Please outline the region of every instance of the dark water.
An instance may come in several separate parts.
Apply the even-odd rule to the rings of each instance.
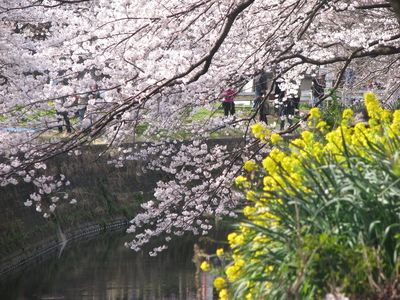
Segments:
[[[137,253],[125,247],[123,243],[132,237],[121,232],[113,232],[104,234],[84,240],[69,242],[62,252],[55,253],[47,256],[17,272],[0,280],[0,300],[48,300],[52,299],[79,300],[90,300],[177,299],[187,300],[196,299],[212,299],[212,287],[209,286],[212,281],[202,272],[196,274],[197,269],[193,261],[194,250],[193,245],[193,240],[177,240],[165,251],[155,257],[149,257],[147,248]],[[204,296],[198,297],[200,291]],[[203,286],[206,281],[208,286]]]

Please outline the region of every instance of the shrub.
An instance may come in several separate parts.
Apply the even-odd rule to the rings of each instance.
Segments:
[[[235,231],[227,237],[231,248],[230,265],[224,270],[227,288],[221,289],[223,298],[240,299],[323,299],[328,293],[345,295],[351,299],[372,299],[398,277],[398,258],[400,226],[400,174],[399,139],[400,111],[391,112],[381,108],[373,93],[365,94],[365,102],[369,118],[368,123],[354,123],[352,110],[345,109],[337,128],[330,128],[321,120],[318,108],[311,109],[309,124],[313,131],[304,131],[298,139],[288,142],[257,124],[253,126],[253,132],[261,141],[274,144],[274,148],[260,164],[249,160],[244,166],[248,175],[236,177],[236,185],[250,204],[243,209],[243,218]]]

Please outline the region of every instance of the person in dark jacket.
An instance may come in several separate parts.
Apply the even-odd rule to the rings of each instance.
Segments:
[[[266,72],[262,69],[260,71],[259,69],[259,74],[255,77],[254,82],[255,96],[253,106],[253,110],[256,110],[261,102],[263,97],[265,97],[267,88],[267,76]]]
[[[316,78],[313,78],[312,81],[312,107],[315,107],[316,103],[321,99],[323,98],[325,94],[324,90],[326,86],[325,77],[325,75],[321,75]],[[322,106],[322,103],[321,102],[318,106],[321,110]]]
[[[65,105],[66,107],[68,102],[67,99],[67,97],[62,97],[61,99],[61,103],[60,108],[56,110],[56,115],[59,116],[57,119],[58,122],[62,122],[60,121],[64,120],[67,133],[71,133],[72,131],[72,129],[70,121],[68,114],[68,110],[65,109]],[[62,86],[61,87],[66,85],[66,81],[62,80],[56,84],[60,86]],[[61,133],[63,132],[63,125],[60,124],[58,127],[58,132]]]
[[[287,119],[290,127],[293,123],[293,119],[295,111],[295,101],[293,97],[286,97],[286,95],[282,98],[282,102],[280,112],[280,130],[282,131],[284,128],[285,123],[285,119]]]

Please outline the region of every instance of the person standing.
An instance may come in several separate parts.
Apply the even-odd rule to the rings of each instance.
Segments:
[[[221,95],[222,99],[223,97],[222,104],[224,110],[224,114],[227,118],[229,115],[229,114],[233,116],[235,113],[235,107],[234,98],[237,92],[236,90],[231,87]]]
[[[268,124],[267,115],[271,114],[270,113],[270,109],[269,104],[267,100],[265,100],[260,103],[261,105],[261,106],[259,110],[260,121],[265,122],[267,124]]]
[[[297,87],[295,90],[294,88],[290,89],[289,97],[293,99],[294,108],[294,111],[295,115],[299,115],[300,113],[300,109],[301,91],[301,84],[296,83],[295,79],[290,82],[295,85],[297,85]]]
[[[285,96],[285,91],[281,88],[281,84],[282,86],[284,82],[282,78],[278,78],[275,82],[273,87],[274,95],[274,105],[275,115],[280,116],[281,116],[282,105],[284,96]]]
[[[252,110],[256,110],[261,102],[263,97],[265,97],[267,88],[267,76],[266,72],[262,69],[257,71],[259,71],[259,74],[255,77],[254,82],[254,84],[255,96]]]
[[[347,87],[351,89],[352,88],[356,80],[356,75],[355,70],[351,68],[352,69],[349,69],[346,75],[345,79],[345,83]]]
[[[325,77],[325,75],[319,75],[317,78],[313,78],[312,81],[312,107],[315,107],[316,103],[319,101],[323,98],[325,94],[324,90],[326,86]],[[322,103],[321,102],[318,106],[321,110],[322,106]]]
[[[286,94],[283,97],[280,112],[280,130],[282,131],[284,128],[285,123],[285,119],[287,119],[289,126],[291,126],[293,121],[295,109],[295,104],[294,99],[290,94],[288,98]]]
[[[88,96],[89,95],[83,95],[78,97],[78,116],[81,121],[84,119],[88,104],[89,99]]]
[[[79,120],[82,121],[83,121],[87,108],[89,100],[89,96],[88,94],[84,94],[80,95],[76,94],[74,96],[74,102],[77,107],[76,115],[77,115]]]
[[[68,111],[58,111],[57,109],[56,113],[58,116],[62,116],[62,117],[64,120],[66,128],[67,133],[71,133],[72,131],[71,125],[68,114]],[[58,127],[58,132],[61,133],[63,132],[63,127],[64,126],[60,125]],[[57,118],[58,122],[61,122],[62,120],[61,118]]]
[[[68,100],[66,96],[62,96],[61,99],[61,103],[57,103],[56,115],[61,117],[56,118],[59,123],[61,123],[63,119],[64,120],[66,128],[67,133],[72,133],[72,129],[70,121],[68,114],[68,110],[66,110],[66,108]],[[64,91],[62,89],[66,84],[67,83],[63,80],[59,81],[61,82],[56,83],[56,85],[60,85],[61,93],[62,95]],[[61,125],[58,125],[58,132],[61,133],[63,132],[63,125],[59,124]]]

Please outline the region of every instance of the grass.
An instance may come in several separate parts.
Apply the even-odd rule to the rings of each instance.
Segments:
[[[149,126],[149,123],[143,122],[134,126],[134,130],[133,141],[147,141],[151,140],[155,141],[161,138],[165,138],[186,139],[192,136],[191,130],[187,130],[193,122],[198,122],[205,121],[209,118],[223,118],[224,116],[223,110],[221,104],[213,104],[211,109],[203,108],[191,116],[192,109],[187,108],[181,113],[182,123],[181,130],[172,134],[167,130],[161,129],[156,134],[148,135],[144,135]],[[233,128],[230,126],[216,130],[210,134],[210,138],[240,137],[245,133],[245,127],[240,125]],[[244,119],[247,120],[253,117],[255,122],[259,122],[259,115],[253,111],[250,105],[243,106],[236,105],[236,120]],[[58,133],[57,126],[54,126],[54,130],[39,133],[36,137],[44,142],[48,142],[56,138],[64,138],[68,136],[68,134],[64,132],[63,134]],[[50,118],[55,116],[55,110],[51,110],[47,111],[39,111],[20,122],[21,127],[27,126],[27,120],[35,119],[39,116],[46,116]],[[267,116],[270,125],[271,124],[279,120],[279,116],[271,114]],[[309,110],[311,106],[302,104],[299,109],[304,112]],[[105,141],[100,137],[91,143],[95,144],[103,144]],[[78,122],[78,118],[70,118],[71,126],[75,126]],[[301,118],[295,117],[293,121],[296,122]],[[18,107],[17,111],[21,111],[24,107]],[[4,117],[1,121],[5,121]]]

